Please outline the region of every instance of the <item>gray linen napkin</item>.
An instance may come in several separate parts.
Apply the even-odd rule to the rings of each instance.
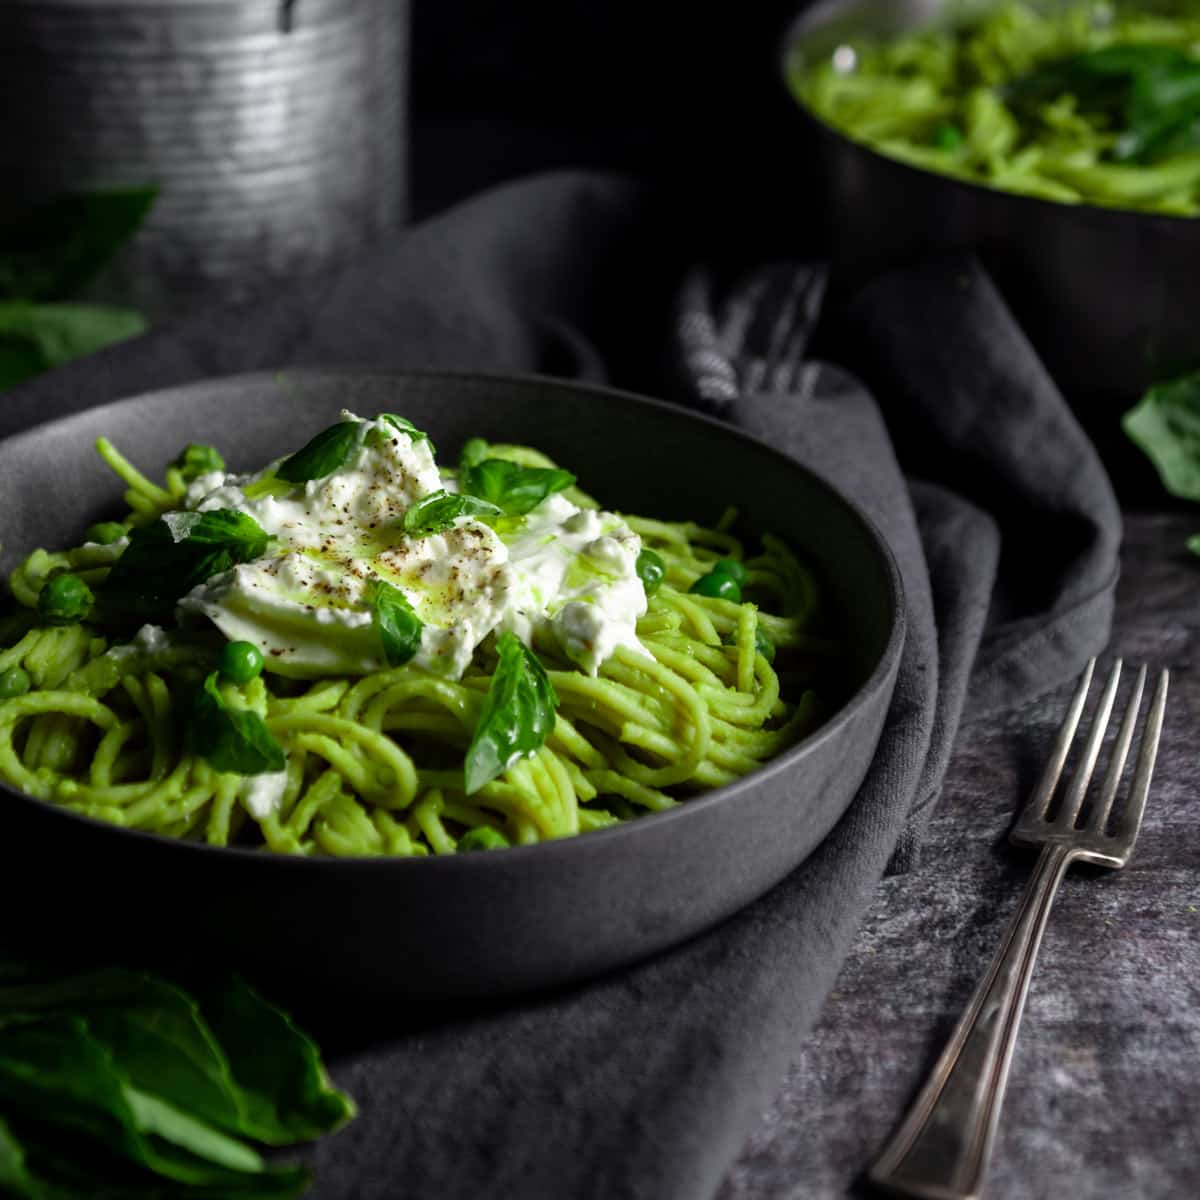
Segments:
[[[713,272],[691,274],[678,298],[669,353],[677,399],[718,413],[783,447],[851,495],[876,521],[898,558],[908,594],[911,627],[889,720],[865,785],[831,836],[791,878],[722,926],[655,960],[579,987],[514,1003],[391,1021],[334,1056],[334,1073],[362,1107],[353,1125],[310,1150],[321,1197],[458,1200],[498,1197],[693,1200],[712,1195],[812,1024],[883,870],[911,863],[966,703],[988,710],[1058,682],[1107,639],[1120,519],[1096,456],[987,280],[971,263],[945,263],[879,283],[828,324],[839,357],[873,383],[874,395],[850,371],[804,358],[820,305],[820,269],[780,263],[724,286]],[[242,310],[205,313],[94,357],[0,398],[0,433],[142,390],[221,373],[305,363],[508,368],[583,375],[650,390],[672,320],[667,296],[684,254],[703,255],[704,245],[680,246],[675,216],[624,179],[559,173],[496,189],[384,245],[366,260]],[[351,996],[338,1022],[315,1031],[331,1038],[357,1016]]]

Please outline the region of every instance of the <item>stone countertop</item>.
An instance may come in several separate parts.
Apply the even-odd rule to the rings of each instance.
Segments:
[[[1200,517],[1129,515],[1111,654],[1172,669],[1172,680],[1158,762],[1142,831],[1130,866],[1120,873],[1076,867],[1069,871],[1053,908],[1027,1002],[986,1189],[987,1200],[1039,1200],[1062,1197],[1182,1198],[1200,1196],[1200,818],[1195,765],[1196,714],[1200,709],[1200,562],[1183,548]],[[1039,773],[1072,690],[1068,686],[1009,716],[964,726],[918,871],[884,881],[810,1040],[720,1191],[719,1200],[788,1200],[868,1194],[860,1178],[931,1068],[996,948],[1034,862],[1033,853],[1008,847],[1007,830]]]

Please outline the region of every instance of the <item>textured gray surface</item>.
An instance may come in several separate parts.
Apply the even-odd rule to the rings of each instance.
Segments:
[[[1131,865],[1121,874],[1071,869],[1052,912],[1020,1036],[987,1190],[988,1200],[1039,1200],[1062,1196],[1171,1198],[1200,1196],[1200,802],[1196,796],[1195,717],[1200,705],[1200,565],[1182,546],[1199,521],[1184,516],[1135,516],[1128,519],[1113,654],[1172,668],[1173,678],[1161,753],[1145,824]],[[719,1200],[794,1200],[847,1195],[923,1080],[992,954],[1034,859],[1006,845],[1007,829],[1036,776],[1070,692],[1067,687],[1018,713],[964,727],[918,871],[884,881],[811,1040],[724,1185]]]

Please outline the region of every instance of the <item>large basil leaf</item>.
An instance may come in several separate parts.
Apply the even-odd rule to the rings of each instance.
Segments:
[[[1165,488],[1173,495],[1189,500],[1200,500],[1200,370],[1150,389],[1135,408],[1125,414],[1122,424],[1125,432],[1153,463]]]
[[[329,1082],[316,1045],[293,1025],[289,1018],[233,975],[208,985],[194,997],[175,984],[147,974],[119,969],[105,969],[0,988],[0,1026],[40,1019],[50,1015],[82,1017],[92,1037],[104,1047],[134,1087],[229,1132],[274,1146],[312,1139],[343,1124],[355,1114],[354,1103]]]
[[[296,1027],[287,1014],[270,1004],[238,978],[230,978],[200,992],[198,999],[201,1015],[226,1054],[245,1110],[240,1131],[268,1144],[281,1145],[312,1139],[343,1125],[355,1115],[354,1102],[330,1083],[316,1045]]]
[[[403,531],[411,536],[421,537],[449,529],[459,517],[493,517],[501,514],[501,509],[497,505],[470,495],[445,493],[442,489],[424,497],[406,510],[402,522]]]
[[[379,632],[385,659],[389,666],[401,666],[411,660],[420,648],[423,625],[404,593],[397,588],[381,580],[374,580],[370,586],[368,597],[375,627]]]
[[[528,513],[548,496],[575,484],[575,475],[557,468],[529,468],[506,460],[485,458],[467,467],[461,472],[459,483],[461,491],[475,496],[497,506],[506,515],[516,516]]]
[[[158,196],[157,187],[127,187],[58,196],[0,229],[0,297],[38,301],[63,299],[89,281],[140,228]]]
[[[133,1087],[103,1044],[91,1035],[85,1019],[72,1015],[52,1015],[36,1021],[0,1029],[0,1105],[9,1114],[9,1134],[20,1140],[24,1121],[33,1122],[38,1130],[52,1131],[66,1143],[101,1148],[119,1182],[121,1176],[113,1159],[123,1159],[176,1185],[227,1190],[229,1194],[295,1194],[306,1184],[306,1172],[291,1167],[272,1172],[253,1149],[167,1102]],[[102,1187],[89,1194],[104,1194]]]
[[[99,590],[106,619],[162,622],[170,618],[176,602],[195,586],[236,565],[264,555],[271,539],[252,518],[233,509],[202,512],[174,512],[132,531],[129,543]]]
[[[34,303],[17,301],[0,303],[0,390],[26,379],[144,332],[146,324],[141,315],[132,309],[94,304]]]
[[[214,672],[207,676],[193,703],[188,728],[192,749],[218,771],[249,775],[280,772],[287,763],[284,751],[268,730],[262,718],[251,710],[236,708],[226,703],[218,687],[219,674]]]
[[[533,652],[512,633],[503,633],[496,642],[499,661],[489,686],[482,712],[466,756],[464,774],[466,793],[472,794],[497,777],[517,761],[540,748],[554,727],[558,698],[544,668]]]
[[[349,460],[359,443],[360,423],[351,421],[343,421],[324,430],[309,441],[306,445],[283,461],[274,474],[289,483],[301,483],[325,477],[340,469]]]

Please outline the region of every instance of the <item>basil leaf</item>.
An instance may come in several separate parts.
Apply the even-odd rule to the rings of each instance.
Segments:
[[[402,591],[381,580],[374,580],[367,595],[373,616],[374,624],[380,635],[385,659],[389,666],[400,666],[410,661],[420,647],[423,624]]]
[[[425,497],[407,509],[402,520],[402,528],[408,535],[421,537],[447,529],[460,517],[489,517],[501,515],[501,509],[496,505],[469,495],[447,493],[442,489]]]
[[[114,564],[99,591],[105,617],[112,620],[160,621],[170,616],[177,600],[198,584],[241,563],[264,555],[271,539],[251,517],[234,510],[213,510],[205,512],[171,512],[159,520],[131,531],[128,545]]]
[[[203,990],[198,997],[201,1016],[229,1060],[236,1087],[240,1090],[244,1113],[239,1131],[271,1145],[283,1145],[312,1139],[343,1125],[356,1114],[354,1101],[333,1086],[325,1072],[317,1046],[293,1024],[288,1015],[265,1000],[236,976]]]
[[[1189,551],[1194,554],[1200,556],[1200,534],[1190,536],[1186,544]]]
[[[24,1143],[25,1122],[33,1123],[31,1132],[55,1130],[61,1140],[70,1137],[83,1153],[68,1156],[72,1168],[93,1156],[102,1173],[112,1175],[115,1189],[95,1188],[97,1172],[91,1171],[93,1188],[82,1194],[121,1194],[120,1158],[178,1185],[228,1190],[231,1194],[296,1194],[306,1181],[306,1173],[294,1168],[268,1169],[256,1151],[132,1085],[81,1017],[63,1014],[0,1030],[0,1097],[16,1114],[9,1124],[10,1134]],[[58,1163],[47,1163],[43,1152],[34,1173],[47,1169],[51,1179],[65,1175]],[[32,1154],[26,1159],[26,1170],[35,1166]]]
[[[483,461],[488,456],[489,444],[485,439],[478,437],[469,438],[460,451],[459,468],[460,473],[465,471]]]
[[[558,699],[547,673],[535,654],[514,635],[506,632],[496,641],[499,663],[490,683],[482,712],[466,756],[464,771],[465,791],[472,794],[497,777],[517,761],[540,748],[555,725]]]
[[[188,542],[194,545],[238,546],[245,560],[260,556],[266,549],[271,539],[252,517],[237,510],[227,509],[216,509],[198,512],[176,511],[165,513],[162,519],[170,532],[175,543]]]
[[[189,724],[189,736],[193,750],[217,771],[249,775],[280,772],[287,763],[284,751],[268,730],[264,721],[255,711],[231,707],[219,691],[217,672],[212,672],[205,680],[193,703]]]
[[[290,483],[301,483],[325,477],[343,467],[358,446],[360,423],[351,421],[343,421],[324,430],[309,441],[305,446],[282,462],[275,472],[275,476]]]
[[[58,196],[0,229],[0,297],[33,300],[58,300],[75,292],[99,272],[142,225],[157,198],[157,187],[127,187]]]
[[[1152,387],[1137,405],[1123,416],[1122,425],[1126,434],[1147,456],[1155,467],[1166,490],[1173,495],[1190,500],[1200,500],[1200,370],[1175,380]]]
[[[355,1114],[353,1101],[330,1084],[315,1044],[295,1027],[287,1015],[261,998],[237,976],[225,977],[193,996],[175,984],[144,973],[108,968],[54,979],[0,988],[0,1025],[16,1019],[24,1023],[54,1013],[79,1016],[134,1086],[227,1131],[275,1146],[310,1140],[339,1126]]]
[[[528,468],[503,459],[484,459],[462,471],[459,482],[463,492],[474,495],[497,506],[507,515],[517,516],[528,513],[550,495],[575,484],[575,475],[557,468]]]
[[[99,305],[67,304],[32,304],[24,302],[0,303],[0,389],[144,332],[146,323],[139,313],[130,309]]]
[[[429,442],[430,453],[436,455],[436,448],[428,434],[416,427],[412,422],[405,418],[391,413],[383,413],[376,416],[376,421],[384,421],[402,432],[407,433],[415,444],[424,441]]]

